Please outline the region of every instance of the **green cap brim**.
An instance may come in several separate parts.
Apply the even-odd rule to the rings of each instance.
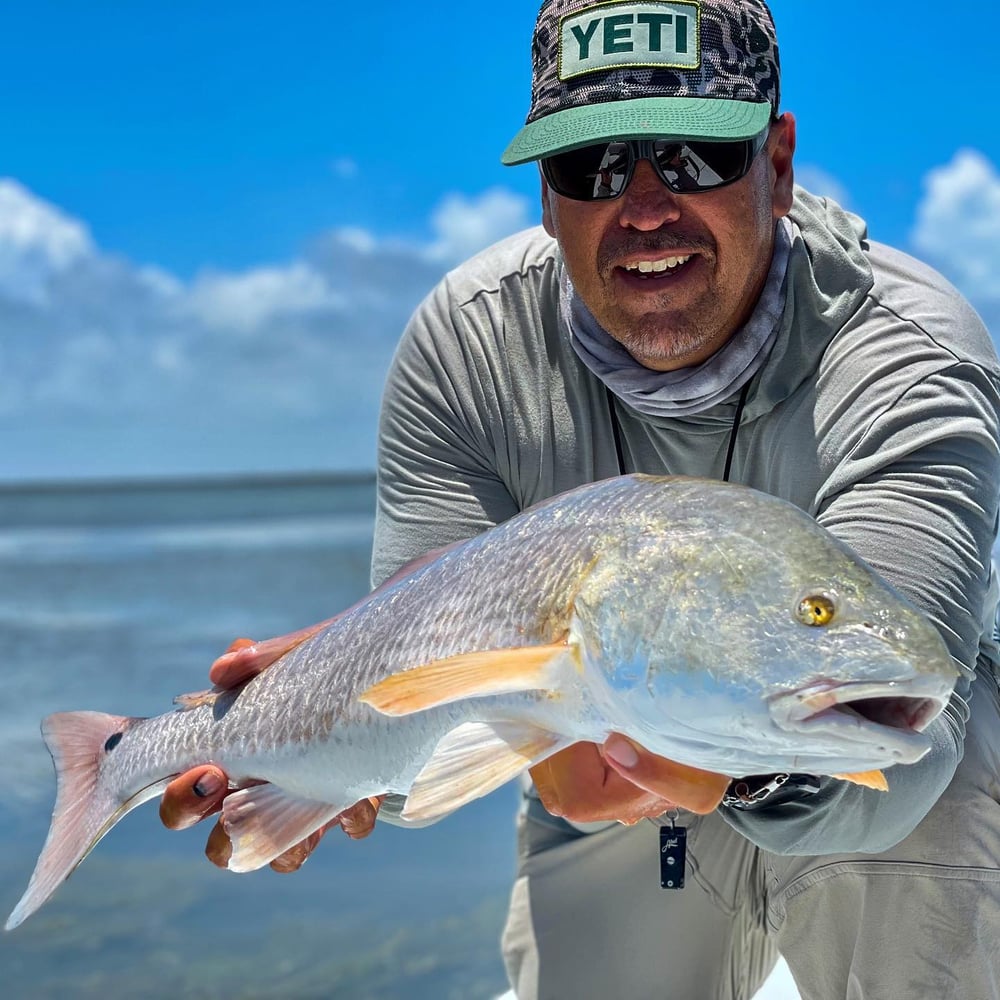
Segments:
[[[586,105],[554,112],[524,126],[504,152],[500,162],[506,165],[521,164],[594,143],[616,139],[641,138],[649,136],[711,140],[729,140],[750,138],[760,133],[770,122],[772,110],[770,102],[739,101],[700,97],[650,97]]]

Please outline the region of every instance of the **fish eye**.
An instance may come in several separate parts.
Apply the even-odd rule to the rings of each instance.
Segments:
[[[800,601],[796,610],[796,617],[801,623],[809,626],[820,627],[827,625],[832,621],[835,613],[835,605],[833,599],[828,594],[813,594],[805,597]]]

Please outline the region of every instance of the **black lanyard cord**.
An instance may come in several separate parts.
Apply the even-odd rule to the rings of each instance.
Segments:
[[[741,422],[751,380],[747,380],[741,391],[734,416],[729,441],[726,460],[724,468],[723,481],[729,482],[737,435]]]
[[[619,475],[625,475],[625,465],[622,435],[617,413],[615,402],[615,398],[609,387],[605,386],[607,400],[615,447]]]
[[[736,408],[730,433],[728,447],[723,476],[723,481],[729,482],[738,432],[748,395],[751,379],[742,388]],[[614,395],[608,386],[605,386],[607,400],[617,460],[619,475],[625,475],[625,469],[624,448],[621,428],[617,412]]]

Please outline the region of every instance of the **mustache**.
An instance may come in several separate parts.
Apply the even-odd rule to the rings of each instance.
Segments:
[[[597,260],[598,268],[602,271],[608,270],[618,265],[622,259],[637,253],[662,253],[669,256],[672,251],[697,252],[707,255],[715,255],[715,241],[704,235],[687,234],[673,230],[668,231],[644,233],[624,231],[620,236],[604,240],[598,249]]]

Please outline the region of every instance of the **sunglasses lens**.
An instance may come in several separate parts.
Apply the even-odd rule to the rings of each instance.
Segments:
[[[653,157],[662,177],[669,187],[678,194],[712,189],[731,183],[745,174],[753,158],[756,142],[752,140],[725,142],[690,142],[681,144],[660,140],[653,143]]]
[[[543,161],[543,171],[548,182],[557,193],[575,200],[599,200],[615,198],[622,193],[629,179],[631,164],[630,144],[626,142],[613,142],[588,146],[549,157]]]
[[[661,178],[671,191],[679,194],[710,190],[732,183],[745,175],[768,137],[767,129],[755,138],[726,142],[654,140],[650,142],[622,141],[593,145],[548,157],[542,161],[543,173],[550,186],[562,196],[581,201],[603,200],[617,198],[629,183],[636,157],[649,153]]]

